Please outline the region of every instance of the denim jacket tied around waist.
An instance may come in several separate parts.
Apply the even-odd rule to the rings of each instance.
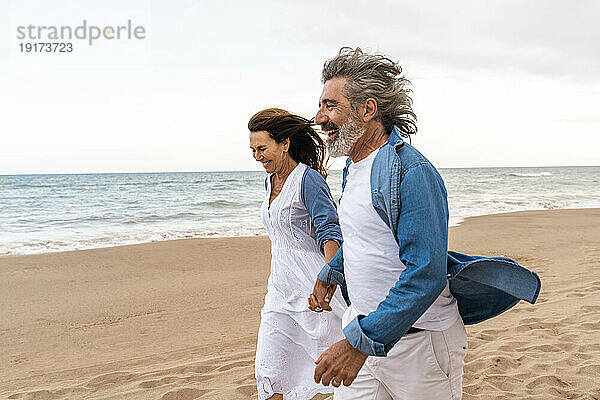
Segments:
[[[525,268],[509,258],[472,256],[448,251],[448,218],[447,193],[442,178],[432,164],[413,147],[402,140],[395,126],[386,144],[382,146],[373,162],[370,178],[372,203],[377,213],[392,231],[399,248],[399,258],[406,267],[385,298],[374,311],[367,315],[359,315],[344,328],[344,334],[353,347],[368,355],[385,356],[394,345],[430,306],[440,294],[450,279],[450,290],[457,301],[459,312],[465,324],[475,324],[495,316],[509,309],[522,300],[535,303],[542,284],[536,273]],[[318,280],[339,285],[346,301],[350,304],[344,277],[343,244],[331,261],[325,265],[318,275]],[[343,172],[342,197],[348,172],[348,167],[352,162],[349,158]]]

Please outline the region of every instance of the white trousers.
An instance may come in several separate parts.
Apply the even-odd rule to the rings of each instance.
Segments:
[[[467,346],[467,335],[461,318],[445,331],[423,331],[407,335],[397,342],[386,357],[369,356],[353,383],[348,387],[342,385],[335,390],[334,400],[458,400],[462,398],[462,383],[463,369]]]

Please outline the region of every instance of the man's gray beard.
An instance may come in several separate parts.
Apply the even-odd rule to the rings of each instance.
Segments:
[[[340,157],[347,156],[352,147],[365,132],[366,128],[362,124],[357,115],[353,112],[350,116],[347,122],[341,125],[336,135],[336,137],[326,142],[328,152],[330,157]]]

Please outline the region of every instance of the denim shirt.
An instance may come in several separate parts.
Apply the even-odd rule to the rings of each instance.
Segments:
[[[392,231],[399,248],[399,259],[406,267],[385,298],[374,311],[367,315],[359,315],[344,328],[344,334],[352,346],[368,355],[385,356],[394,345],[429,307],[441,293],[449,279],[450,290],[457,301],[459,312],[465,324],[474,324],[495,316],[511,308],[520,300],[525,300],[533,304],[536,300],[541,286],[540,280],[536,273],[522,267],[513,260],[499,257],[475,257],[448,251],[448,218],[447,193],[442,178],[430,162],[413,147],[403,141],[395,126],[386,144],[381,147],[372,165],[370,179],[372,203],[377,213]],[[346,301],[350,305],[345,283],[342,245],[332,260],[323,267],[317,278],[322,281],[339,285]],[[344,188],[351,160],[348,159],[343,175],[342,192]]]

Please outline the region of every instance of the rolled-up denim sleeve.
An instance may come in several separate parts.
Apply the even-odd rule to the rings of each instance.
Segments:
[[[343,242],[340,247],[332,259],[327,263],[324,266],[319,273],[317,277],[321,281],[342,286],[346,286],[344,274],[343,259]]]
[[[323,253],[323,244],[329,240],[335,240],[340,246],[342,242],[342,235],[336,208],[335,203],[331,195],[330,190],[324,178],[315,170],[308,168],[304,174],[302,182],[301,199],[307,210],[311,218],[316,234],[318,247]]]
[[[446,192],[442,179],[429,163],[420,163],[408,169],[401,181],[399,198],[401,202],[396,235],[399,247],[399,258],[406,267],[386,297],[378,306],[376,310],[367,315],[359,315],[344,328],[344,334],[352,346],[368,355],[385,356],[415,322],[434,302],[446,285],[447,251],[447,227],[448,217]]]
[[[317,276],[317,279],[327,283],[334,284],[339,286],[343,297],[348,307],[351,303],[346,284],[344,272],[343,247],[343,242],[333,258],[327,263],[326,263]]]

